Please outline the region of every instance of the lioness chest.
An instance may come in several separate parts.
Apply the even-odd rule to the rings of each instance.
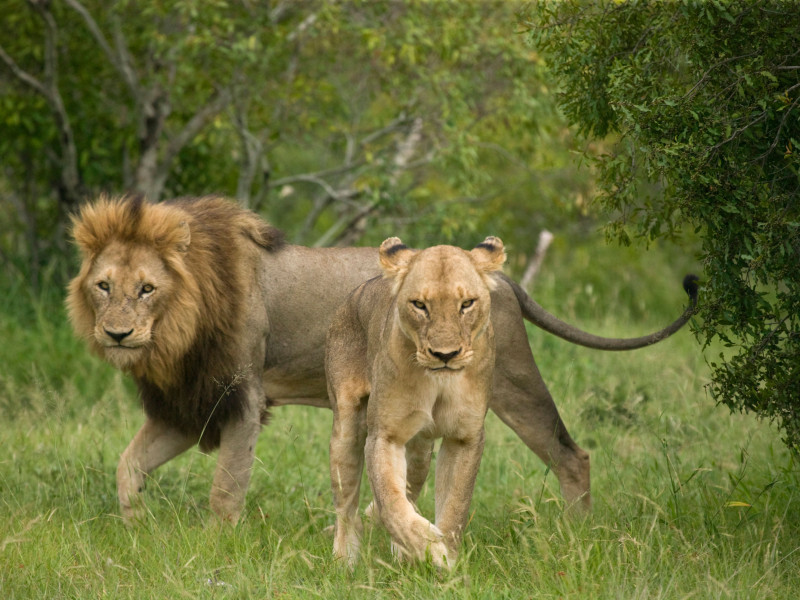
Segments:
[[[416,435],[432,438],[454,438],[469,437],[482,428],[488,405],[488,391],[486,382],[491,383],[491,377],[486,376],[484,363],[455,372],[450,371],[438,372],[419,368],[399,371],[392,378],[376,381],[373,385],[368,408],[369,427],[386,430],[406,442]]]

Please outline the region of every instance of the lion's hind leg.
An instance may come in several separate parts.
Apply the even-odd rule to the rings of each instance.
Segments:
[[[578,446],[571,437],[559,415],[554,403],[531,358],[530,368],[522,385],[505,377],[503,373],[496,373],[493,399],[490,406],[500,419],[514,431],[555,473],[559,481],[562,493],[569,511],[577,514],[588,513],[591,508],[590,481],[590,461],[588,453]]]
[[[366,418],[367,389],[364,381],[359,384],[347,383],[335,387],[331,386],[331,403],[334,410],[334,415],[330,447],[330,476],[336,514],[336,521],[334,535],[334,557],[345,559],[351,567],[358,561],[362,524],[358,511],[361,481],[364,463],[364,447],[367,433]]]

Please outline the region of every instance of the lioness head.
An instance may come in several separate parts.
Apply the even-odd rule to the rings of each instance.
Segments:
[[[87,340],[94,351],[116,367],[136,374],[138,370],[152,369],[153,350],[157,344],[168,342],[170,352],[179,355],[191,344],[196,330],[197,304],[194,299],[197,287],[195,280],[186,270],[183,259],[191,241],[185,213],[178,208],[161,205],[146,205],[139,199],[113,200],[104,199],[93,205],[86,205],[73,222],[73,236],[81,251],[83,259],[80,273],[70,282],[67,300],[68,312],[76,332]],[[181,307],[179,323],[174,316],[176,301]]]
[[[379,252],[380,261],[385,277],[393,280],[393,290],[396,297],[396,312],[403,334],[417,346],[414,359],[420,366],[433,371],[449,372],[461,370],[469,364],[473,357],[473,342],[486,331],[490,314],[490,291],[495,285],[489,273],[500,269],[505,260],[504,245],[498,237],[488,237],[471,252],[450,246],[436,246],[420,251],[407,248],[397,237],[387,239],[381,244]]]

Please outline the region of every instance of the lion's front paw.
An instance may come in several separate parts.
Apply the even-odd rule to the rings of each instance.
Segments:
[[[142,521],[145,516],[145,510],[142,502],[137,502],[133,505],[120,505],[120,510],[123,522],[127,525],[131,526]]]

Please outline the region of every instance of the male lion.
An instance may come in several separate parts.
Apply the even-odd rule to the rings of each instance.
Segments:
[[[270,407],[291,404],[329,407],[324,368],[324,342],[333,314],[352,289],[379,273],[376,248],[308,248],[283,243],[281,233],[231,201],[213,196],[152,204],[139,197],[122,197],[85,205],[74,219],[73,234],[83,258],[80,271],[68,287],[67,307],[73,327],[98,355],[134,377],[145,411],[145,422],[122,455],[117,472],[118,493],[124,518],[134,517],[146,475],[198,442],[205,450],[219,446],[219,455],[209,506],[223,519],[236,522],[243,507],[258,435]],[[570,437],[533,360],[522,318],[575,343],[607,349],[632,349],[654,343],[678,330],[691,316],[697,285],[687,288],[693,300],[682,316],[664,330],[639,338],[617,340],[594,337],[563,323],[545,311],[508,277],[500,276],[492,296],[492,320],[499,357],[490,407],[557,474],[566,502],[589,507],[589,457]]]
[[[326,374],[334,417],[330,447],[330,472],[337,517],[333,553],[353,564],[357,561],[361,528],[358,505],[362,469],[365,458],[377,513],[402,554],[421,559],[429,551],[434,564],[452,566],[468,516],[468,511],[484,444],[484,419],[490,401],[495,360],[494,331],[490,320],[491,290],[498,282],[488,274],[501,268],[506,256],[501,240],[490,236],[470,253],[451,246],[437,246],[421,251],[410,250],[397,238],[387,239],[378,250],[384,278],[377,277],[359,286],[337,311],[328,334],[326,348]],[[443,437],[437,460],[435,488],[435,526],[416,512],[413,505],[427,476],[434,438]]]

